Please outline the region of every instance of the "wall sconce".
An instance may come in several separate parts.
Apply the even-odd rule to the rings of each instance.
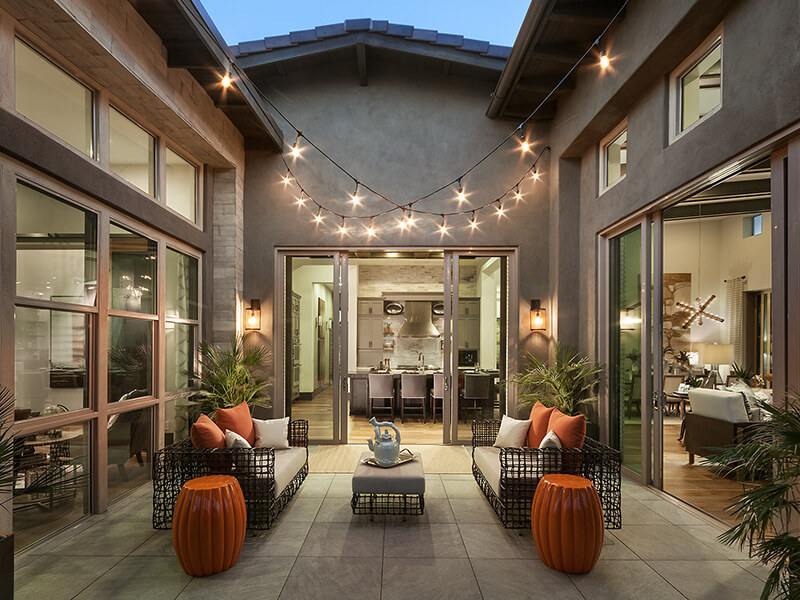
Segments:
[[[641,318],[636,315],[635,310],[627,309],[620,313],[620,330],[625,331],[632,331],[636,330],[638,326],[641,326]]]
[[[540,299],[531,299],[530,325],[531,331],[545,331],[547,327],[546,309],[542,308]]]
[[[260,330],[261,328],[261,315],[260,300],[256,299],[250,299],[250,307],[245,309],[245,330],[249,331]]]

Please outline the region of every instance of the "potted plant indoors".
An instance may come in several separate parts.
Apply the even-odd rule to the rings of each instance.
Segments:
[[[229,408],[245,402],[251,407],[257,405],[264,405],[268,399],[264,394],[270,380],[257,377],[259,373],[268,371],[271,361],[271,352],[261,344],[246,342],[244,335],[232,336],[230,350],[205,342],[200,345],[199,371],[188,374],[198,383],[199,390],[194,394],[191,403],[199,406],[202,413],[211,414],[218,408]]]
[[[0,501],[3,511],[11,512],[11,507],[15,480],[14,461],[16,453],[14,439],[11,429],[13,424],[14,396],[7,388],[0,388]],[[0,598],[13,598],[14,568],[14,540],[13,533],[4,533],[0,530]]]
[[[538,401],[547,406],[554,406],[566,415],[574,415],[580,412],[581,405],[589,402],[588,396],[594,389],[605,366],[594,362],[577,352],[574,348],[557,344],[554,363],[552,367],[532,354],[526,354],[529,365],[528,371],[516,374],[512,380],[518,387],[519,406],[523,407],[532,405]]]
[[[748,486],[728,508],[739,522],[720,536],[721,541],[729,545],[737,544],[741,549],[749,545],[751,554],[771,569],[760,599],[779,598],[800,599],[800,540],[796,526],[800,519],[800,495],[797,490],[800,477],[800,403],[795,396],[782,407],[777,399],[771,404],[756,399],[757,406],[763,411],[765,420],[751,427],[746,431],[743,442],[724,449],[707,459],[708,463],[721,467],[724,472],[737,475],[744,482],[758,482]]]

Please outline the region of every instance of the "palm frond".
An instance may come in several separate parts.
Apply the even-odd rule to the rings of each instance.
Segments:
[[[12,432],[13,418],[13,414],[15,403],[14,395],[8,389],[4,387],[0,389],[0,496],[9,493],[13,488],[15,479],[14,476],[14,459],[17,453]]]

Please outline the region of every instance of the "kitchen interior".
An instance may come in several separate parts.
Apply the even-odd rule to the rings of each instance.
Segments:
[[[348,340],[346,374],[348,381],[342,387],[349,424],[349,440],[354,441],[373,436],[368,417],[394,421],[401,431],[403,443],[440,444],[445,440],[442,419],[443,399],[432,399],[450,393],[434,389],[434,381],[443,374],[445,361],[444,253],[440,250],[416,250],[412,252],[352,251],[348,261]],[[500,375],[505,373],[506,259],[502,257],[469,257],[458,258],[459,315],[454,320],[457,328],[459,440],[469,440],[472,418],[500,418],[506,402]],[[333,321],[331,291],[334,271],[329,258],[293,258],[290,339],[292,360],[288,366],[293,416],[309,420],[312,439],[325,440],[333,437],[332,327]],[[424,400],[406,399],[403,411],[402,375],[424,375]],[[370,375],[390,376],[390,398],[370,399]]]

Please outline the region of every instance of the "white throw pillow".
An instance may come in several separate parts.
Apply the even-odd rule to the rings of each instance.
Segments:
[[[551,448],[562,449],[562,444],[556,433],[552,430],[550,430],[539,445],[539,449]]]
[[[256,439],[255,444],[256,447],[272,447],[276,449],[289,449],[288,432],[289,417],[284,418],[265,420],[253,419]]]
[[[236,432],[226,429],[225,436],[226,448],[251,448],[251,446],[247,440]]]
[[[523,447],[527,436],[528,430],[531,424],[531,420],[520,420],[511,418],[503,414],[500,428],[495,441],[494,446],[499,448],[508,447]]]

